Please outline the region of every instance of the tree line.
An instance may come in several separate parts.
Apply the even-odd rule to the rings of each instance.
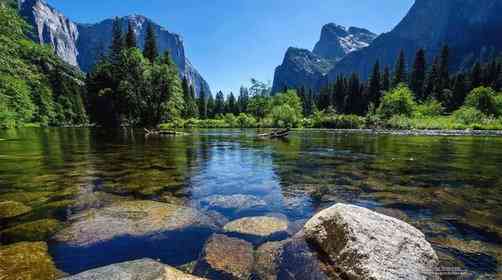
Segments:
[[[345,75],[339,75],[336,79],[325,86],[318,93],[304,87],[297,88],[298,93],[302,100],[304,115],[310,115],[316,110],[325,110],[332,107],[338,114],[354,114],[363,116],[376,110],[380,105],[382,97],[385,93],[401,84],[407,85],[414,94],[415,101],[419,103],[435,100],[441,103],[446,113],[451,113],[463,105],[466,97],[471,90],[481,86],[489,87],[498,92],[502,87],[502,61],[495,57],[489,62],[483,64],[479,62],[475,63],[471,70],[458,73],[450,73],[449,63],[450,55],[450,48],[446,44],[442,49],[441,54],[433,59],[432,63],[428,64],[425,49],[418,49],[410,72],[406,62],[404,50],[400,52],[392,71],[388,65],[382,68],[378,60],[374,65],[372,72],[367,82],[362,81],[357,74]]]

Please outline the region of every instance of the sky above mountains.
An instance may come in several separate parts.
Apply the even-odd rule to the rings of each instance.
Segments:
[[[247,85],[251,77],[266,81],[272,81],[275,67],[281,63],[286,49],[290,46],[311,49],[319,38],[321,29],[324,24],[331,22],[346,26],[354,26],[366,28],[376,33],[388,32],[401,20],[415,0],[387,0],[383,1],[365,0],[215,0],[208,1],[196,0],[173,1],[169,0],[89,0],[83,1],[61,0],[48,0],[49,3],[74,21],[82,23],[94,23],[110,17],[137,14],[145,15],[172,32],[182,35],[188,57],[210,85],[213,91],[237,92],[241,84]]]

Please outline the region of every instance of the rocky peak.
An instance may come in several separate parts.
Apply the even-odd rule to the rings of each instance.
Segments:
[[[320,40],[319,41],[314,48],[313,52],[318,55],[326,59],[339,60],[349,53],[360,49],[366,47],[376,38],[376,34],[371,32],[366,29],[354,27],[347,28],[343,26],[332,23],[330,23],[322,27]]]

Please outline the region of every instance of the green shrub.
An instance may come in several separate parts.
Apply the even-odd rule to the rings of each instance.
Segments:
[[[443,113],[444,109],[441,103],[438,101],[434,99],[429,99],[423,103],[416,106],[415,110],[414,115],[418,117],[425,116],[439,116]]]
[[[357,129],[365,127],[365,118],[355,115],[322,115],[320,116],[318,115],[313,117],[313,127],[318,128],[344,129]]]
[[[257,126],[257,122],[255,118],[252,116],[244,113],[240,113],[237,119],[238,126],[242,128],[253,128]]]
[[[483,113],[487,115],[496,115],[500,112],[497,112],[497,100],[498,100],[496,92],[492,89],[488,87],[479,87],[472,90],[467,97],[465,102],[465,106],[467,106],[475,108]]]
[[[288,104],[284,104],[282,105],[276,106],[272,109],[272,113],[273,125],[276,127],[298,127],[300,123],[302,118],[301,111],[296,110]]]
[[[484,113],[477,109],[473,107],[468,106],[464,106],[459,109],[453,113],[453,118],[458,122],[466,125],[479,124],[484,123],[487,118],[487,117]]]
[[[386,93],[382,98],[381,104],[378,109],[378,114],[387,119],[395,115],[411,116],[416,105],[415,100],[414,102],[413,94],[410,89],[403,84],[401,84],[396,88],[391,91]]]

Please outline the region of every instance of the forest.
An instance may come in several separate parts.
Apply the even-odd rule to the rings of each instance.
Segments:
[[[334,81],[329,82],[318,92],[305,88],[285,88],[282,92],[272,93],[269,84],[252,79],[250,88],[242,86],[238,94],[218,92],[213,96],[209,91],[196,93],[190,81],[182,77],[168,52],[159,53],[153,26],[149,25],[143,51],[139,48],[132,25],[122,31],[123,23],[117,18],[114,23],[111,47],[102,53],[93,70],[85,74],[61,61],[49,47],[36,44],[30,39],[28,26],[14,9],[2,4],[0,20],[6,24],[0,27],[0,127],[39,126],[59,126],[152,127],[173,128],[190,127],[217,128],[234,127],[239,128],[262,127],[328,128],[456,129],[502,129],[502,60],[494,55],[491,61],[475,63],[471,70],[450,74],[450,49],[445,44],[440,56],[428,63],[425,49],[417,49],[415,61],[409,65],[403,52],[397,57],[395,67],[382,67],[377,60],[368,81],[364,81],[356,74],[345,76],[341,75]]]

